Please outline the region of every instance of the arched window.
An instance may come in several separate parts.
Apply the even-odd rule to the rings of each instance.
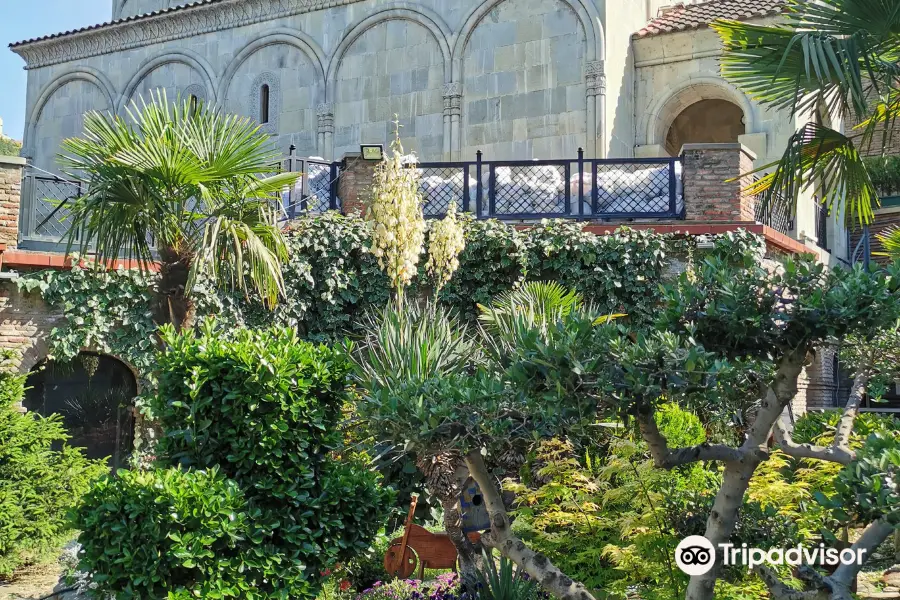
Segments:
[[[137,381],[128,366],[113,357],[83,351],[71,362],[46,361],[33,369],[27,380],[28,389],[23,403],[26,409],[44,416],[56,414],[61,415],[72,446],[85,448],[86,455],[91,458],[108,458],[110,466],[114,469],[126,466],[133,445],[134,429],[133,404],[137,391]]]
[[[263,84],[260,89],[260,111],[259,120],[261,124],[268,124],[270,121],[270,88],[268,84]]]
[[[194,116],[197,112],[199,105],[199,100],[197,96],[192,93],[189,98],[190,114]]]

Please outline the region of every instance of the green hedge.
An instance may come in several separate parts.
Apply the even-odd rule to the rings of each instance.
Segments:
[[[321,586],[320,573],[340,562],[346,562],[367,549],[386,517],[394,494],[380,485],[378,476],[364,465],[342,457],[342,439],[339,425],[349,367],[341,351],[301,341],[293,328],[239,329],[225,337],[213,321],[204,321],[197,330],[178,336],[170,326],[162,332],[167,350],[158,355],[158,390],[151,407],[164,433],[156,448],[158,469],[217,470],[228,482],[207,497],[190,491],[194,481],[167,470],[150,478],[103,487],[84,503],[79,522],[86,527],[81,539],[95,548],[109,536],[110,523],[116,523],[117,550],[130,560],[116,561],[94,552],[85,555],[82,567],[92,573],[100,594],[149,599],[184,592],[207,598],[314,598]],[[165,511],[149,511],[139,519],[96,517],[106,512],[116,515],[138,514],[146,489],[171,481],[171,490],[159,493],[159,503],[176,502],[212,517],[212,521],[191,521],[187,529],[213,544],[225,545],[224,553],[210,552],[198,545],[182,546],[173,558],[158,562],[136,560],[143,552],[169,553],[176,518]],[[239,540],[217,520],[225,511],[240,523]],[[171,569],[180,564],[181,579],[171,578]],[[238,567],[239,579],[231,570]]]
[[[215,470],[188,472],[176,469],[145,472],[121,470],[117,477],[109,477],[97,483],[84,499],[84,505],[76,514],[74,524],[81,530],[82,562],[90,566],[99,591],[112,593],[118,598],[200,597],[205,598],[237,597],[252,590],[252,582],[243,577],[240,544],[246,530],[247,502],[240,488]]]

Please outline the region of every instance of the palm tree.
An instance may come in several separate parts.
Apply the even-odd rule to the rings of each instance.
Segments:
[[[787,0],[785,18],[779,24],[767,25],[721,20],[712,25],[723,41],[724,51],[721,61],[721,74],[762,105],[806,115],[852,115],[860,125],[847,133],[841,133],[814,120],[794,133],[781,160],[759,168],[769,172],[747,191],[761,194],[764,203],[777,202],[780,196],[795,207],[800,191],[812,185],[820,195],[822,203],[830,209],[836,204],[843,210],[847,222],[870,223],[873,218],[872,207],[878,205],[878,196],[859,153],[881,146],[882,152],[889,144],[895,122],[900,113],[900,3],[894,0]]]
[[[158,323],[170,322],[181,328],[191,327],[196,312],[189,291],[200,276],[207,275],[246,292],[252,287],[269,306],[275,305],[284,289],[280,266],[287,256],[286,244],[277,223],[278,211],[274,196],[297,181],[298,172],[263,176],[280,171],[280,157],[265,134],[249,119],[227,114],[191,100],[168,102],[164,91],[151,94],[150,101],[133,102],[125,118],[92,112],[85,115],[83,137],[64,140],[60,159],[67,175],[87,181],[87,193],[68,202],[67,255],[74,249],[92,252],[102,266],[120,258],[133,259],[145,270],[156,260],[160,266],[160,281],[154,314]]]

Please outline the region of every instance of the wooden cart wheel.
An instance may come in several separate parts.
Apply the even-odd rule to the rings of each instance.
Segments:
[[[415,571],[418,561],[415,552],[408,546],[406,547],[402,557],[398,556],[402,545],[400,541],[395,541],[389,547],[385,554],[384,561],[384,566],[385,570],[389,575],[398,577],[404,579],[409,578]]]

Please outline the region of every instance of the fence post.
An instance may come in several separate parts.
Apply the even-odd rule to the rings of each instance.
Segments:
[[[294,196],[295,193],[296,183],[290,187],[288,197],[288,217],[291,219],[295,218],[296,214],[296,204]],[[288,172],[295,172],[294,163],[296,147],[293,143],[289,146],[288,165]]]
[[[482,151],[478,150],[476,153],[476,218],[481,218],[482,216],[483,190],[482,177]]]
[[[584,151],[582,147],[578,147],[578,194],[577,198],[578,206],[578,212],[579,216],[584,216],[583,204],[584,194]],[[569,182],[567,182],[567,186],[569,186]]]
[[[340,208],[338,201],[338,186],[339,162],[332,162],[330,166],[329,207],[332,210],[339,210]]]
[[[669,211],[671,216],[673,217],[677,216],[677,206],[676,189],[677,191],[675,172],[676,161],[678,161],[678,158],[672,158],[669,162],[669,184],[668,188],[669,194]]]
[[[463,206],[462,208],[463,212],[470,212],[470,198],[469,200],[470,190],[469,180],[470,174],[470,166],[468,163],[464,163],[463,170]]]

